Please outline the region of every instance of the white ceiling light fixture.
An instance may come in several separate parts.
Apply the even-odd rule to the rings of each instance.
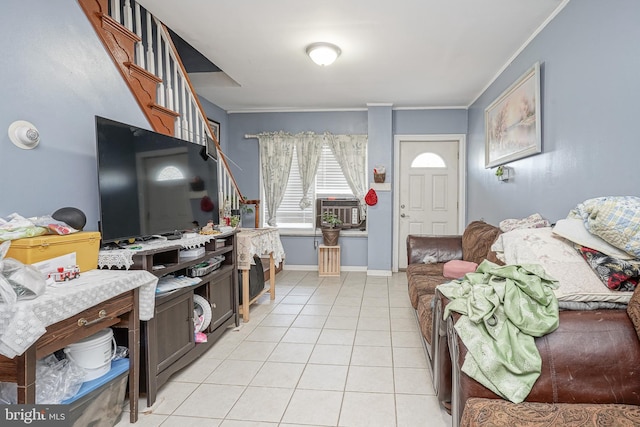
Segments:
[[[307,55],[317,64],[321,66],[326,66],[332,64],[338,57],[342,53],[339,47],[335,45],[329,43],[321,42],[317,42],[319,43],[314,43],[308,46],[306,50]]]
[[[11,124],[8,130],[8,134],[11,141],[18,147],[24,149],[33,149],[40,143],[40,136],[38,131],[34,125],[26,121],[18,120]]]

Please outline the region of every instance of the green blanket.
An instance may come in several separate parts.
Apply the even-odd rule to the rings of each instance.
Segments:
[[[463,314],[455,325],[456,332],[468,350],[462,369],[468,375],[495,393],[515,403],[523,402],[541,373],[541,359],[533,338],[542,336],[555,330],[559,324],[558,303],[553,291],[557,286],[555,279],[546,275],[542,267],[536,264],[499,266],[488,261],[482,261],[475,273],[466,274],[463,279],[439,285],[440,292],[450,300],[444,311],[444,320],[454,311]]]

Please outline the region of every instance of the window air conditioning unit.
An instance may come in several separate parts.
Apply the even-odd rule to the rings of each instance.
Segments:
[[[359,201],[355,198],[318,198],[316,201],[316,227],[318,228],[327,225],[322,219],[323,212],[334,212],[342,221],[341,229],[346,229],[357,228],[363,230],[366,228],[366,219],[361,217]]]

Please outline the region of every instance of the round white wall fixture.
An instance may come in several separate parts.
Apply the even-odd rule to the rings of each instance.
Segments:
[[[40,140],[39,132],[34,125],[26,121],[19,120],[14,122],[9,126],[8,133],[10,140],[18,147],[24,149],[33,149],[39,144]]]

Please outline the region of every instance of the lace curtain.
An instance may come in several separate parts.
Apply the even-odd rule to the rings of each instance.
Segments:
[[[281,132],[266,132],[256,135],[259,141],[262,177],[265,194],[265,205],[267,209],[267,225],[276,226],[276,212],[282,201],[287,186],[294,148],[296,151],[303,192],[303,196],[300,202],[300,208],[305,209],[312,205],[308,193],[315,179],[324,143],[328,144],[337,160],[351,190],[360,202],[362,217],[366,216],[366,209],[363,202],[366,190],[365,174],[366,170],[367,135],[334,135],[330,133],[318,134],[311,132],[298,133],[294,135],[280,131]]]
[[[352,191],[360,202],[360,209],[362,217],[366,217],[366,209],[364,203],[365,192],[367,188],[366,177],[366,160],[368,135],[334,135],[326,132],[325,138],[331,148]]]
[[[317,135],[311,132],[296,135],[296,149],[299,172],[302,186],[303,196],[300,202],[300,208],[303,210],[311,206],[312,202],[308,195],[309,190],[314,182],[321,156],[324,139],[322,135]]]
[[[295,146],[295,138],[290,134],[282,132],[258,133],[262,177],[265,196],[265,205],[267,209],[267,225],[276,227],[276,212],[282,201],[286,188],[290,172],[294,146]]]

